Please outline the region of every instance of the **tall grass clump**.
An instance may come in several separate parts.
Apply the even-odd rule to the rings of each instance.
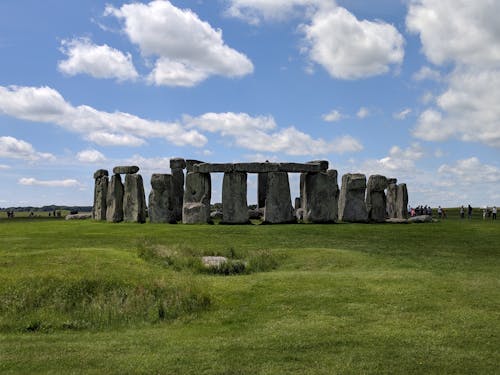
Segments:
[[[186,280],[171,280],[159,279],[138,284],[128,283],[122,280],[117,281],[113,280],[86,278],[74,279],[46,277],[19,280],[14,284],[2,286],[0,290],[0,331],[48,331],[56,329],[99,329],[139,323],[157,323],[206,309],[210,304],[209,295],[198,286]]]

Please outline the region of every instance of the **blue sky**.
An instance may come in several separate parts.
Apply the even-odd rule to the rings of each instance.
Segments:
[[[102,168],[111,170],[114,165],[138,164],[148,191],[151,173],[168,173],[170,157],[182,157],[214,162],[257,161],[305,161],[325,158],[340,175],[350,172],[386,175],[407,183],[411,204],[455,206],[471,203],[476,206],[500,204],[500,27],[495,17],[500,13],[500,3],[486,0],[380,0],[376,1],[346,0],[160,0],[149,2],[110,1],[3,0],[0,5],[0,207],[53,204],[91,205],[93,193],[93,171]],[[221,176],[213,175],[213,201],[220,201]],[[249,203],[256,202],[255,176],[249,177]],[[298,177],[291,176],[292,195],[297,195]]]

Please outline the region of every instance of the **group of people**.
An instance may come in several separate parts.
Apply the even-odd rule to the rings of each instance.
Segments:
[[[414,208],[410,206],[408,212],[409,216],[411,217],[423,215],[427,215],[432,216],[432,209],[430,206],[424,205],[426,206],[420,205],[415,208]]]
[[[12,210],[13,211],[9,211],[5,212],[7,213],[7,218],[14,218],[14,211]]]
[[[492,220],[496,220],[497,216],[497,207],[493,206],[491,209],[487,207],[483,207],[483,220],[487,219],[486,218],[491,216]],[[473,210],[470,204],[469,204],[467,209],[468,219],[472,219],[472,214]],[[460,209],[460,215],[461,219],[465,219],[465,209],[463,205],[462,205]]]

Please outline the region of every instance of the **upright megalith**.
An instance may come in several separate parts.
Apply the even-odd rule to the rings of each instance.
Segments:
[[[397,179],[395,178],[390,178],[387,180],[386,203],[386,210],[388,218],[397,218],[397,213],[396,209],[397,201]]]
[[[127,222],[135,222],[142,223],[146,222],[146,206],[145,195],[142,176],[138,174],[126,174],[125,179],[124,187],[123,210],[123,219]]]
[[[151,178],[151,185],[152,189],[149,196],[149,203],[148,208],[150,223],[177,223],[173,207],[172,181],[173,179],[171,174],[153,174]]]
[[[351,174],[349,173],[342,176],[342,186],[339,201],[339,220],[346,222],[367,222],[368,218],[365,201],[366,181],[366,176],[363,174]]]
[[[258,173],[258,184],[257,188],[258,198],[258,208],[264,208],[265,206],[266,197],[267,191],[267,183],[268,173]]]
[[[184,170],[186,167],[186,161],[181,158],[171,158],[170,161],[170,166],[172,175],[171,184],[171,203],[174,216],[176,221],[182,221],[182,211],[184,191]]]
[[[107,203],[106,220],[109,222],[119,222],[123,221],[123,207],[124,187],[121,178],[120,174],[114,174],[111,178],[108,186],[107,197]]]
[[[186,224],[194,224],[211,223],[210,214],[211,186],[211,177],[209,173],[188,172],[186,176],[186,183],[184,195],[183,206],[182,222]]]
[[[401,184],[397,185],[397,191],[396,212],[397,218],[402,219],[407,219],[408,217],[408,193],[406,184],[402,183],[404,184]]]
[[[337,221],[338,217],[338,207],[339,191],[337,179],[337,170],[329,170],[325,172],[313,173],[307,173],[303,174],[302,198],[303,218],[305,222],[318,223],[329,223]]]
[[[92,213],[92,218],[95,220],[106,220],[107,203],[108,177],[108,171],[103,169],[98,169],[94,174],[95,183],[94,190],[94,199]]]
[[[385,222],[386,216],[386,209],[387,207],[385,190],[387,187],[387,178],[383,176],[379,175],[371,175],[368,180],[366,194],[366,207],[368,214],[368,220],[375,222]]]
[[[247,200],[247,173],[243,172],[229,172],[224,174],[222,190],[222,220],[221,224],[244,224],[249,223],[249,218]]]
[[[290,186],[289,185],[288,173],[284,172],[269,172],[267,179],[267,190],[264,214],[264,222],[269,224],[288,223],[294,222],[296,221],[293,208],[291,202]]]

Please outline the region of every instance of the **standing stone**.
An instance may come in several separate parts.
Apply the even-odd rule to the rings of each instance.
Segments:
[[[387,214],[389,218],[397,218],[396,206],[397,200],[397,179],[393,178],[391,178],[387,180],[388,184],[386,196],[387,207],[386,208]]]
[[[188,172],[186,176],[186,185],[184,195],[183,209],[182,222],[185,224],[194,224],[211,223],[210,214],[211,186],[211,178],[209,173]]]
[[[107,197],[107,203],[106,220],[109,222],[119,222],[123,221],[123,204],[124,188],[119,174],[114,174],[111,178],[108,186]]]
[[[171,202],[175,220],[180,222],[182,219],[182,211],[184,191],[184,168],[186,168],[186,161],[181,158],[174,158],[170,160],[170,166],[172,174],[172,189]]]
[[[168,174],[153,174],[151,178],[151,183],[152,189],[149,196],[149,203],[148,207],[149,213],[149,218],[151,223],[176,223],[172,202],[173,201],[172,190],[172,175]]]
[[[106,220],[107,203],[108,177],[108,171],[101,169],[94,173],[95,184],[94,193],[94,200],[92,214],[92,218],[95,220]]]
[[[258,208],[264,208],[266,199],[267,185],[268,173],[259,173],[258,176]]]
[[[408,217],[408,195],[407,188],[406,184],[402,183],[404,184],[399,184],[397,187],[397,193],[396,210],[397,218],[402,219],[407,219]]]
[[[302,206],[302,199],[300,197],[296,197],[295,200],[295,202],[294,206],[295,210],[297,210],[301,208]]]
[[[337,170],[328,170],[327,172],[311,173],[306,173],[304,176],[303,195],[304,221],[315,223],[327,223],[337,221],[338,217],[338,206],[339,190],[337,180]]]
[[[362,174],[349,174],[351,173],[343,175],[342,180],[342,185],[339,202],[339,219],[345,222],[367,222],[368,216],[365,202],[366,180],[366,176]]]
[[[230,172],[224,174],[222,192],[222,224],[245,224],[249,223],[249,218],[247,200],[247,173],[243,172]]]
[[[387,187],[387,178],[383,176],[379,175],[371,175],[368,180],[367,186],[366,199],[366,206],[368,213],[368,220],[376,222],[385,222],[386,216],[386,209],[387,207],[385,191],[384,191]]]
[[[144,223],[146,220],[146,208],[145,195],[142,176],[138,174],[127,174],[125,177],[124,191],[123,206],[124,221],[129,222],[133,222]]]
[[[282,223],[287,223],[296,222],[293,208],[291,202],[290,188],[289,184],[288,173],[284,172],[269,172],[267,178],[267,194],[265,203],[264,218],[264,222],[273,224]]]

